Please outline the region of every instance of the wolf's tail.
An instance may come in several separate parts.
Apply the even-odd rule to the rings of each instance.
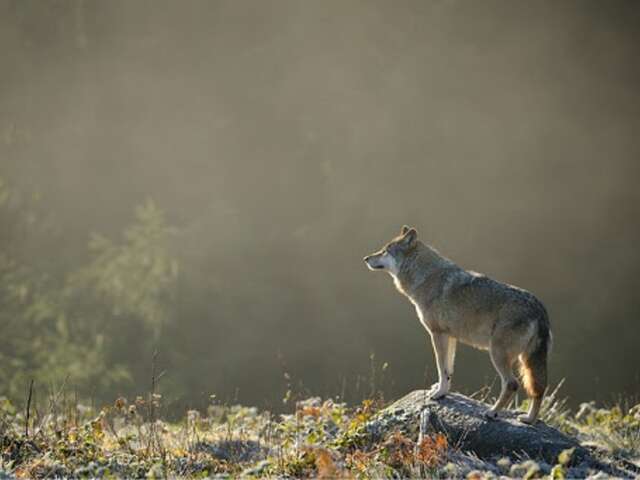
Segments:
[[[520,372],[522,379],[524,388],[530,397],[536,399],[540,399],[544,394],[547,384],[547,359],[552,347],[552,336],[548,317],[545,311],[544,314],[538,321],[538,331],[536,336],[533,341],[529,350],[520,355]]]

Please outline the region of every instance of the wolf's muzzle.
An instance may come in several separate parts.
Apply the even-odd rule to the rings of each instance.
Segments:
[[[363,258],[363,259],[366,265],[371,269],[382,269],[384,268],[383,265],[377,264],[373,264],[370,262],[371,258],[371,256],[367,256]]]

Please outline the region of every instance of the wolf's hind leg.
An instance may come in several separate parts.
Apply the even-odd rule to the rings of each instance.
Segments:
[[[451,373],[448,368],[449,364],[449,357],[450,337],[445,334],[432,332],[431,337],[438,370],[439,380],[436,388],[430,395],[431,399],[438,399],[446,395],[449,391],[451,379]]]
[[[490,418],[497,418],[499,411],[506,407],[513,397],[517,390],[519,385],[517,380],[513,373],[513,368],[514,359],[504,350],[492,345],[490,351],[491,360],[501,379],[501,392],[495,404],[487,411],[486,416]]]
[[[547,358],[550,340],[550,334],[549,337],[541,340],[537,344],[533,352],[520,355],[521,371],[523,379],[523,383],[531,402],[528,413],[520,416],[517,418],[524,423],[531,424],[535,423],[541,406],[544,393],[547,386]]]
[[[535,398],[530,399],[531,403],[527,414],[523,414],[518,416],[518,420],[524,423],[528,424],[532,424],[536,421],[542,402],[543,396],[533,397]]]

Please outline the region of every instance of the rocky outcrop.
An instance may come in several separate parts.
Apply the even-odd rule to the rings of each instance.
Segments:
[[[493,420],[487,419],[484,415],[489,405],[457,393],[451,393],[442,399],[430,400],[426,391],[418,390],[407,395],[381,411],[367,423],[367,430],[374,442],[382,440],[394,431],[400,431],[414,440],[418,440],[419,436],[442,433],[447,436],[449,443],[462,451],[474,453],[480,459],[489,461],[501,457],[509,457],[515,460],[530,458],[554,465],[563,451],[572,449],[571,464],[585,468],[593,468],[620,477],[636,476],[629,472],[598,460],[592,451],[580,445],[577,440],[540,421],[533,425],[526,425],[516,420],[517,412],[504,411],[500,418]]]

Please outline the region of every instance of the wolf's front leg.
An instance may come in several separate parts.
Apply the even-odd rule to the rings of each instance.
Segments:
[[[445,334],[432,332],[431,337],[437,365],[439,380],[436,388],[430,391],[430,398],[436,400],[443,397],[449,392],[453,367],[453,356],[449,357],[449,347],[455,349],[455,340],[451,344],[449,336]]]

